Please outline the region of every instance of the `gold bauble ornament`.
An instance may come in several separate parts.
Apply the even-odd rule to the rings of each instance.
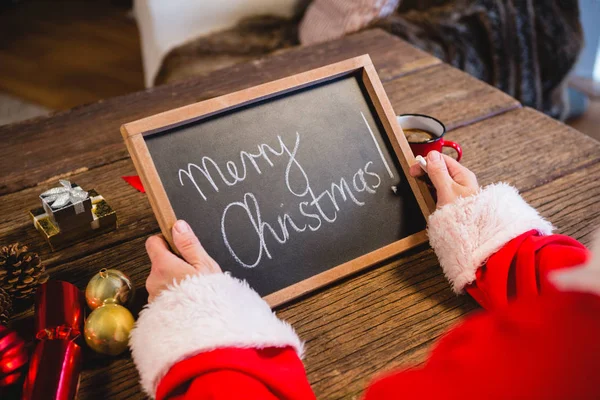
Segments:
[[[105,301],[110,299],[114,302],[121,305],[126,305],[131,299],[134,293],[134,289],[128,276],[116,269],[107,269],[103,268],[95,275],[91,278],[86,288],[85,295],[88,306],[93,310],[101,306]]]
[[[99,353],[110,355],[117,355],[126,350],[128,345],[129,335],[134,325],[134,319],[131,313],[124,307],[113,302],[109,299],[101,306],[92,311],[85,322],[84,331],[85,341],[91,349]]]

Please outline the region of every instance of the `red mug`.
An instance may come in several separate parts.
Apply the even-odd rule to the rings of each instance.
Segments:
[[[397,120],[402,129],[419,129],[427,132],[435,136],[435,137],[426,142],[420,143],[414,143],[408,142],[415,156],[420,155],[424,157],[431,151],[435,150],[442,153],[442,147],[452,147],[457,153],[456,161],[460,161],[462,157],[462,148],[458,143],[446,140],[444,138],[446,131],[444,124],[440,121],[430,116],[418,114],[405,114],[397,116]]]

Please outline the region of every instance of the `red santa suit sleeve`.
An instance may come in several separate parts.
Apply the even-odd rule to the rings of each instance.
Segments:
[[[512,186],[502,183],[487,186],[476,195],[459,199],[433,213],[430,218],[428,232],[430,243],[440,261],[441,266],[454,291],[459,295],[466,290],[479,304],[488,309],[505,306],[512,300],[536,297],[542,293],[555,290],[547,277],[551,271],[583,264],[589,256],[588,250],[576,240],[563,235],[551,235],[552,225],[541,217],[536,210],[527,204]]]
[[[565,292],[544,295],[536,299],[519,300],[490,312],[479,312],[470,316],[443,336],[435,345],[424,365],[416,368],[388,373],[367,387],[365,400],[394,399],[400,398],[451,399],[600,399],[600,389],[597,373],[600,367],[600,317],[600,296],[587,293]]]
[[[302,362],[303,344],[290,325],[276,317],[266,302],[244,282],[225,274],[191,276],[164,291],[142,311],[130,336],[130,344],[133,358],[139,373],[141,386],[151,398],[206,399],[314,399]]]
[[[582,353],[582,346],[588,346],[592,352],[598,348],[591,336],[600,334],[599,322],[589,323],[590,314],[599,311],[594,304],[600,297],[579,294],[567,299],[546,279],[549,271],[580,263],[588,256],[585,247],[565,236],[549,236],[553,227],[522,199],[514,188],[504,184],[490,185],[474,196],[462,199],[433,213],[429,221],[430,242],[453,289],[458,293],[468,292],[491,312],[469,318],[445,336],[435,348],[429,361],[422,368],[397,372],[378,380],[367,391],[367,399],[410,397],[415,395],[471,398],[480,396],[490,398],[519,393],[511,390],[528,383],[533,387],[544,382],[544,372],[556,383],[560,377],[549,366],[574,360],[569,366],[573,372],[562,376],[582,385],[580,393],[589,393],[589,387],[582,384],[589,377],[577,367],[583,365],[594,371],[599,366]],[[247,284],[225,274],[190,277],[165,291],[141,313],[130,339],[133,357],[140,374],[142,387],[151,397],[183,399],[230,399],[314,399],[301,360],[303,345],[290,326],[277,318],[264,301]],[[536,302],[539,293],[549,293],[547,303]],[[590,334],[580,332],[584,324],[588,325]],[[564,346],[577,339],[578,346]],[[573,306],[583,311],[571,313]],[[510,300],[520,300],[506,307]]]

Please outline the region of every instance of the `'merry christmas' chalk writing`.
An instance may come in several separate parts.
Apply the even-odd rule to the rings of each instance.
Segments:
[[[257,152],[240,151],[240,167],[232,160],[225,162],[225,171],[210,157],[202,156],[200,164],[188,163],[185,170],[180,168],[178,172],[179,183],[183,186],[190,181],[204,201],[210,201],[210,194],[201,189],[201,183],[206,181],[215,193],[244,181],[253,172],[261,175],[266,168],[275,166],[274,162],[282,158],[287,162],[285,172],[285,182],[287,190],[294,196],[302,200],[296,205],[297,213],[293,212],[294,208],[288,212],[278,215],[274,224],[262,221],[260,207],[255,195],[249,192],[244,194],[243,199],[228,204],[223,211],[221,219],[221,232],[224,243],[233,258],[242,266],[252,268],[259,265],[264,256],[272,258],[266,242],[266,234],[270,235],[275,241],[283,245],[289,240],[292,232],[301,233],[307,230],[314,232],[320,229],[323,223],[334,223],[338,217],[341,202],[350,202],[357,206],[363,206],[369,195],[374,195],[383,181],[377,173],[369,170],[374,161],[368,161],[350,177],[340,177],[339,181],[332,182],[327,190],[317,193],[312,189],[310,179],[297,156],[302,134],[296,132],[293,147],[288,146],[282,137],[278,134],[276,149],[265,143],[257,145]],[[238,221],[231,221],[231,212],[236,209],[241,210],[255,231],[258,248],[256,258],[251,260],[240,258],[228,239],[228,227],[233,227]],[[384,165],[391,178],[394,176],[362,111],[362,118],[372,138]]]

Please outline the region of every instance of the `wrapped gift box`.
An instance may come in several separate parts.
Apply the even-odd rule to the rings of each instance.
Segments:
[[[92,206],[92,202],[88,192],[86,192],[78,185],[65,180],[60,180],[60,186],[51,189],[41,194],[40,197],[45,212],[61,230],[69,230],[87,225],[93,221],[93,215],[91,212]]]
[[[30,211],[30,215],[36,228],[44,237],[53,251],[63,248],[73,243],[116,229],[118,225],[116,213],[103,197],[94,190],[89,190],[88,195],[91,206],[90,212],[91,216],[91,221],[82,225],[78,225],[69,229],[65,229],[58,225],[42,206]]]
[[[40,286],[36,293],[35,314],[34,318],[36,337],[35,347],[29,364],[29,368],[23,387],[22,400],[73,400],[76,396],[83,358],[81,345],[84,320],[84,307],[85,301],[82,294],[77,287],[67,282],[51,280]]]

